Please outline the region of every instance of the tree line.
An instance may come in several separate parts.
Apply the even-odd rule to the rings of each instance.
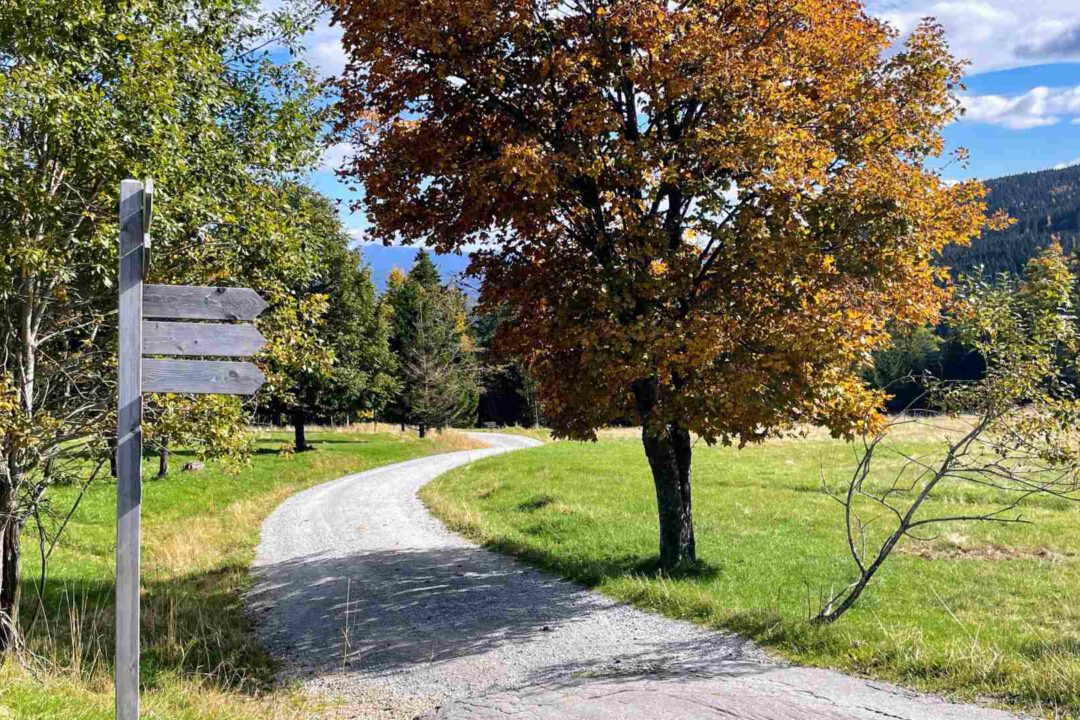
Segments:
[[[416,427],[421,438],[430,430],[475,424],[484,375],[482,356],[465,293],[453,283],[444,283],[428,252],[421,250],[409,272],[394,267],[384,294],[378,296],[368,268],[342,228],[336,210],[326,198],[315,198],[321,208],[320,225],[310,237],[322,241],[322,268],[293,297],[298,310],[318,297],[314,327],[319,354],[303,354],[287,363],[270,360],[271,386],[256,399],[255,415],[276,424],[291,424],[294,431],[293,451],[309,450],[305,427],[314,423],[336,424],[369,421],[381,421]]]

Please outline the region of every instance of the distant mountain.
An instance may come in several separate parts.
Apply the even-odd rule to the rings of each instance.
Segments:
[[[968,248],[950,248],[945,254],[945,261],[958,272],[970,272],[980,264],[990,276],[1005,271],[1019,274],[1028,260],[1057,236],[1067,253],[1080,248],[1080,166],[1003,177],[984,182],[989,189],[988,203],[991,210],[1003,209],[1018,222],[1004,231],[986,233]]]
[[[371,268],[373,280],[379,293],[384,291],[391,271],[395,266],[407,272],[412,266],[420,248],[408,246],[385,246],[372,244],[359,247],[364,260]],[[440,255],[428,250],[445,283],[459,279],[463,276],[469,262],[468,257],[456,255]],[[465,278],[464,282],[469,286],[476,286],[477,282],[473,279]],[[470,287],[465,287],[466,291],[474,294]]]

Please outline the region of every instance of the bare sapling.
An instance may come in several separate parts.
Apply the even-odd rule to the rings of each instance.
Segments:
[[[843,507],[847,546],[856,571],[854,580],[829,598],[814,620],[832,624],[854,605],[900,543],[933,541],[936,532],[959,523],[1028,523],[1025,510],[1040,498],[1080,499],[1080,405],[1069,377],[1074,373],[1077,337],[1072,305],[1073,277],[1059,246],[1053,246],[1029,263],[1022,279],[1002,277],[991,283],[978,279],[963,282],[946,322],[962,343],[979,354],[987,364],[983,378],[974,381],[948,382],[927,375],[922,378],[925,399],[935,411],[922,417],[903,415],[886,424],[882,431],[864,438],[858,462],[850,478],[838,488],[823,480],[824,490]],[[939,443],[932,452],[913,452],[902,442],[916,428]],[[941,502],[942,495],[963,501]]]

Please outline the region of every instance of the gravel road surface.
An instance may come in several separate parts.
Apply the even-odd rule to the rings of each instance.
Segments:
[[[345,709],[338,717],[377,719],[421,718],[554,720],[739,718],[745,720],[1006,720],[1016,715],[958,704],[829,671],[786,666],[768,658],[749,641],[637,610],[464,541],[431,517],[416,496],[417,489],[440,474],[477,459],[538,444],[520,436],[482,434],[490,448],[427,457],[350,476],[312,488],[287,500],[265,521],[255,563],[256,583],[249,600],[265,645],[283,661],[283,680],[299,680],[310,690],[344,699]]]

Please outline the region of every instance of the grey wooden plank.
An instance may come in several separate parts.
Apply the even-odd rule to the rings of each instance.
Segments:
[[[143,185],[135,180],[124,180],[121,185],[120,204],[118,409],[118,425],[116,459],[117,469],[116,625],[116,698],[116,720],[139,720],[140,535],[142,420],[141,371],[143,275]]]
[[[262,297],[252,289],[241,288],[155,285],[145,285],[143,314],[145,318],[203,320],[232,320],[247,321],[254,320],[267,306]]]
[[[265,339],[255,326],[249,324],[185,323],[158,321],[143,321],[143,355],[199,356],[249,357],[257,353],[265,343]]]
[[[144,359],[143,364],[143,388],[145,392],[251,395],[265,382],[265,377],[256,365],[245,362],[190,360],[168,360]]]

